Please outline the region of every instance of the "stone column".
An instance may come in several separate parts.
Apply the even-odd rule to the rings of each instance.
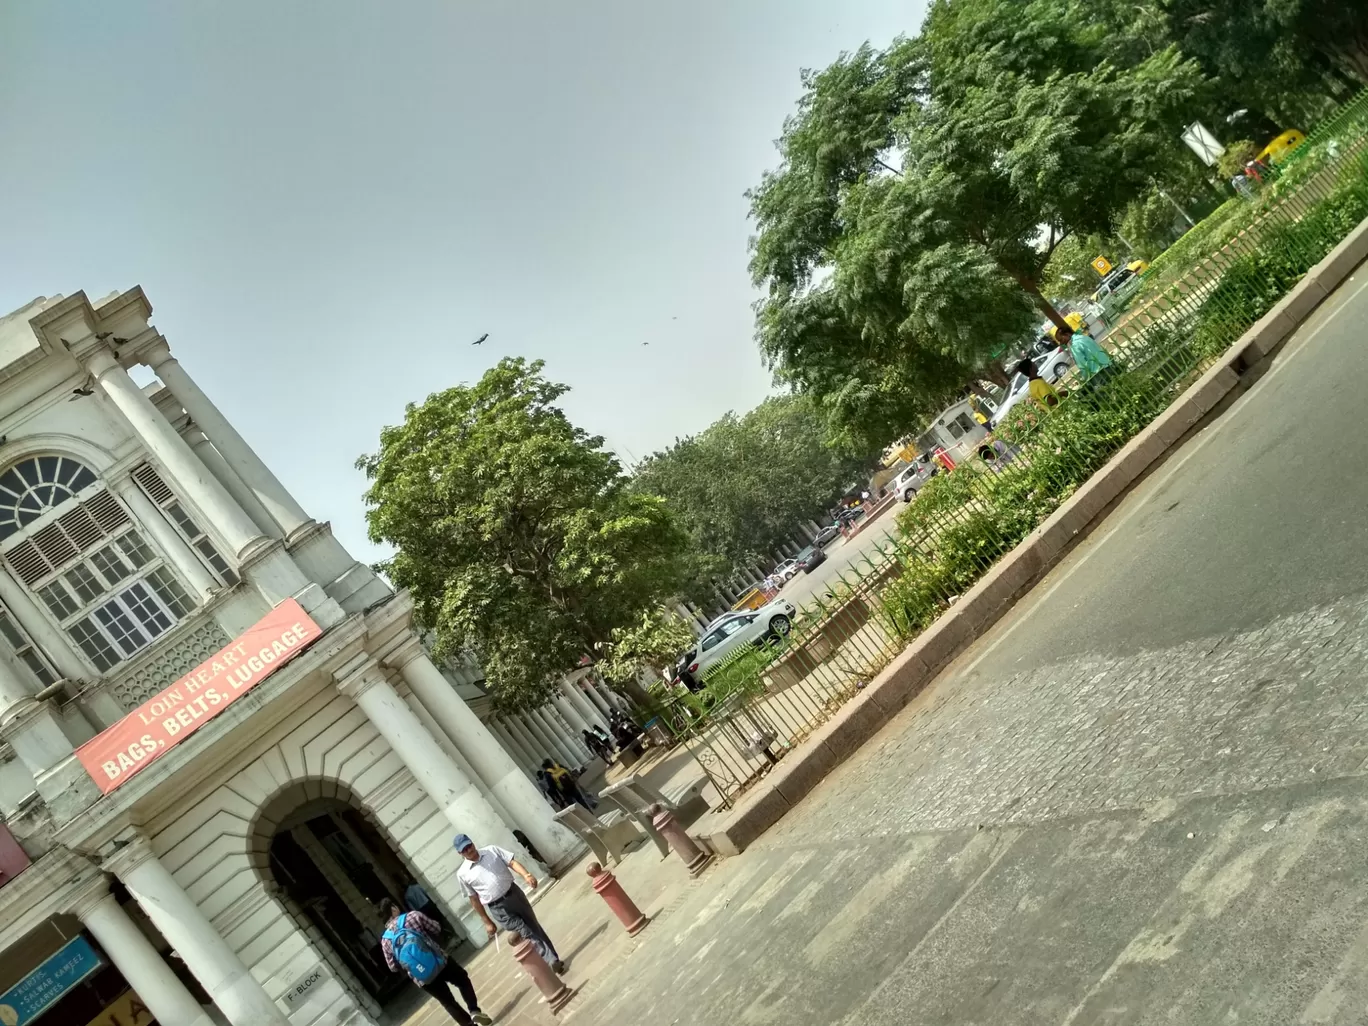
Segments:
[[[533,775],[541,768],[542,761],[553,754],[544,744],[533,735],[527,725],[523,713],[510,717],[505,721],[510,733],[520,742],[530,755]]]
[[[101,878],[69,909],[96,939],[129,985],[138,995],[161,1026],[215,1026],[210,1017],[111,893],[106,880]]]
[[[273,473],[173,357],[165,340],[159,339],[145,350],[145,360],[193,420],[213,443],[228,465],[255,494],[287,538],[313,524],[312,520]]]
[[[105,866],[117,876],[185,964],[232,1026],[290,1026],[289,1021],[233,950],[153,852],[149,840],[138,832],[121,837],[125,844],[106,858]]]
[[[513,760],[526,774],[532,774],[535,769],[532,763],[530,755],[510,732],[504,724],[495,718],[486,722],[491,731]]]
[[[608,724],[608,718],[612,708],[600,692],[592,674],[586,674],[576,686],[581,688],[582,692],[600,713],[605,722],[605,728]]]
[[[8,567],[0,564],[0,600],[41,651],[51,662],[59,674],[72,681],[91,678],[96,675],[80,658],[70,638],[51,623],[37,606],[30,594],[13,576]]]
[[[33,778],[36,787],[59,827],[99,799],[100,792],[73,754],[75,748],[66,733],[60,712],[51,700],[40,700],[33,696],[8,661],[0,659],[0,741],[8,743]]]
[[[548,732],[545,726],[532,709],[521,713],[520,722],[536,741],[536,746],[542,753],[542,759],[549,757],[556,761],[563,761],[564,757]],[[540,767],[541,760],[537,760]]]
[[[390,658],[391,665],[396,664],[414,695],[466,758],[479,778],[511,817],[512,821],[555,866],[578,853],[583,846],[572,832],[555,821],[551,810],[538,790],[431,660],[415,636]]]
[[[221,454],[200,428],[193,423],[184,431],[183,437],[201,461],[243,508],[262,533],[271,538],[283,539],[283,533],[254,492],[249,489],[232,469]]]
[[[464,775],[385,678],[374,660],[368,660],[337,675],[339,691],[352,698],[402,761],[456,831],[467,834],[478,844],[492,843],[515,850],[520,848],[507,825],[503,823],[472,781]],[[463,919],[473,944],[480,946],[486,942],[485,932]]]
[[[560,688],[570,701],[571,705],[579,711],[582,717],[591,728],[596,725],[602,727],[606,731],[609,726],[605,716],[597,709],[585,694],[578,682],[571,682],[563,679],[560,683]]]
[[[576,748],[584,751],[586,758],[591,758],[593,753],[589,751],[583,741],[583,732],[589,729],[589,724],[564,694],[552,696],[551,702],[558,712],[563,721],[567,723],[570,729]]]
[[[202,602],[223,586],[205,566],[181,535],[168,521],[163,513],[129,476],[108,484],[130,509],[138,522],[152,537],[156,544],[189,584]]]
[[[560,753],[560,761],[571,768],[578,765],[579,755],[567,736],[567,730],[560,722],[553,708],[548,705],[544,705],[531,713],[541,724],[556,748]]]
[[[212,475],[109,350],[97,350],[86,357],[86,365],[101,390],[126,418],[148,450],[164,467],[181,493],[205,518],[239,560],[265,546],[268,541],[222,485]]]

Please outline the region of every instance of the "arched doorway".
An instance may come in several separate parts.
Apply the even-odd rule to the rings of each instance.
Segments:
[[[345,967],[351,988],[382,1008],[411,991],[405,976],[390,972],[381,953],[380,938],[384,925],[378,904],[388,897],[407,909],[419,905],[424,894],[431,903],[421,910],[444,924],[447,950],[454,953],[465,940],[431,888],[421,881],[381,828],[367,814],[355,797],[340,784],[330,782],[325,795],[322,782],[306,781],[286,789],[263,808],[253,832],[253,858],[267,883],[276,885],[287,909],[315,939],[331,948],[331,962]]]

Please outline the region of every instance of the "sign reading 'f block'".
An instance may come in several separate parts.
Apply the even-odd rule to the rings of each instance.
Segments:
[[[317,640],[324,633],[292,598],[275,607],[269,614],[217,654],[76,750],[77,757],[104,794],[110,793],[203,726]]]

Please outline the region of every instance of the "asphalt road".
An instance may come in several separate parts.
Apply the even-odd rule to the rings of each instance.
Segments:
[[[853,575],[870,559],[877,563],[882,561],[875,550],[876,545],[886,545],[888,537],[896,531],[896,515],[905,505],[898,502],[877,517],[875,522],[850,539],[839,539],[826,547],[827,560],[809,574],[799,573],[786,584],[779,594],[801,608],[815,595],[825,594],[842,574]]]
[[[622,971],[582,1002],[572,1019],[603,1024],[969,1024],[1067,1026],[1086,1024],[1307,1024],[1368,1022],[1368,449],[1361,440],[1363,382],[1368,381],[1368,273],[1360,271],[1296,337],[1269,373],[1136,490],[1087,542],[902,714],[745,855],[724,862],[650,931]]]

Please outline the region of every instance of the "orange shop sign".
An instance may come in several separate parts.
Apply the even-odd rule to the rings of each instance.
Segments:
[[[104,794],[110,793],[221,713],[224,709],[274,673],[320,637],[323,632],[292,598],[275,607],[269,614],[217,654],[76,750],[77,757]]]

